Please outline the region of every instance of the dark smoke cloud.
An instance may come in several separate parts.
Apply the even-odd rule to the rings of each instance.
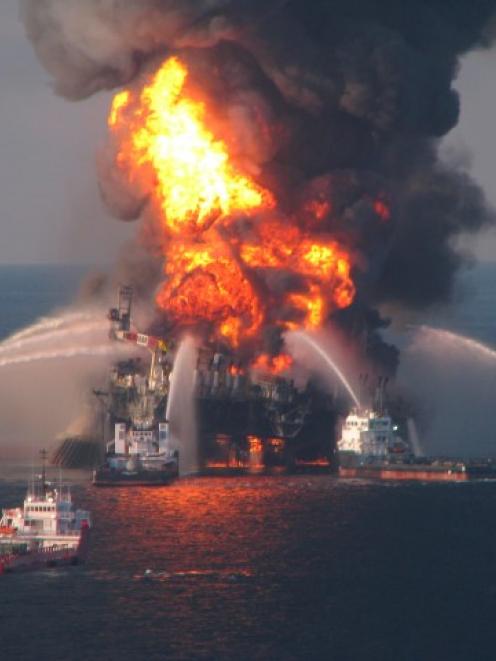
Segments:
[[[212,101],[220,134],[231,136],[234,157],[244,168],[275,192],[283,208],[303,216],[308,197],[333,202],[322,229],[335,235],[355,252],[361,318],[367,319],[367,309],[383,301],[417,307],[448,298],[461,257],[454,251],[454,239],[465,232],[473,232],[494,220],[482,193],[466,173],[439,163],[436,142],[458,122],[459,98],[452,86],[461,55],[473,48],[489,46],[494,32],[495,0],[382,0],[290,1],[197,0],[21,0],[23,19],[38,56],[53,77],[56,92],[74,100],[98,91],[129,83],[136,84],[168,53],[177,52],[189,63],[192,79]],[[127,220],[146,213],[148,191],[129,191],[116,169],[111,148],[99,159],[103,196],[115,214]],[[386,199],[393,217],[385,224],[373,214],[373,200]],[[271,285],[281,287],[282,278]],[[371,328],[381,325],[375,318]]]

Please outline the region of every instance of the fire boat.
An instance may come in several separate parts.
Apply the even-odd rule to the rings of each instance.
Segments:
[[[44,463],[40,482],[29,487],[22,507],[3,509],[0,521],[0,574],[67,565],[76,565],[85,559],[88,535],[91,524],[90,512],[74,508],[69,487],[61,484],[54,488],[46,482]]]
[[[342,423],[336,447],[336,455],[338,467],[338,475],[343,478],[361,478],[385,480],[403,480],[447,482],[491,478],[496,477],[496,464],[489,460],[484,461],[451,459],[423,456],[419,443],[415,440],[416,434],[411,424],[404,439],[400,436],[399,428],[383,404],[383,395],[384,385],[380,383],[373,407],[354,407]]]

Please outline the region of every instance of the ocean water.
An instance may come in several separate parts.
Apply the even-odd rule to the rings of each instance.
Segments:
[[[78,504],[91,510],[94,522],[88,559],[84,567],[0,576],[0,661],[36,661],[243,660],[422,661],[467,660],[482,661],[496,659],[496,514],[496,481],[431,485],[340,481],[330,475],[186,479],[164,488],[94,489],[86,474],[67,474],[75,484],[73,495]],[[56,268],[49,273],[2,271],[18,286],[13,296],[0,271],[0,298],[4,306],[3,333],[7,333],[68,300],[77,287],[77,274],[70,283]],[[452,326],[489,342],[493,331],[496,269],[489,269],[469,305],[449,315]],[[30,470],[25,466],[0,464],[0,505],[11,506],[21,502]],[[28,283],[35,305],[26,305],[23,282]]]
[[[154,659],[284,660],[395,661],[494,659],[496,591],[496,531],[493,523],[496,506],[496,484],[398,485],[340,481],[330,476],[260,477],[247,479],[206,478],[185,480],[165,488],[96,490],[82,483],[75,491],[78,502],[92,510],[94,521],[89,557],[83,567],[0,577],[0,621],[2,659],[116,660],[127,661]],[[0,484],[0,501],[13,505],[23,496],[22,484]]]

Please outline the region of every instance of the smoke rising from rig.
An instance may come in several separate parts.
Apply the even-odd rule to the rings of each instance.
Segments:
[[[169,0],[20,0],[25,25],[38,56],[52,76],[57,93],[76,100],[102,90],[124,86],[137,96],[166,59],[177,56],[187,66],[189,91],[207,104],[209,126],[215,136],[226,142],[233,165],[276,199],[275,211],[262,210],[229,216],[229,223],[220,227],[223,241],[236,246],[248,244],[267,249],[265,230],[276,224],[282,234],[298,230],[297,241],[311,237],[319,246],[331,240],[348,255],[355,292],[353,305],[330,305],[335,280],[320,284],[318,294],[325,299],[324,314],[359,338],[365,330],[368,354],[393,372],[398,354],[379,339],[382,321],[373,308],[383,302],[416,308],[448,299],[461,256],[453,248],[453,239],[465,232],[474,232],[494,220],[481,191],[466,173],[438,161],[437,141],[457,123],[460,102],[452,86],[460,56],[472,48],[489,46],[496,1],[481,0],[393,2],[323,1]],[[103,198],[115,215],[126,220],[143,217],[141,239],[150,250],[128,270],[139,274],[142,292],[153,291],[161,279],[147,264],[160,261],[170,237],[164,234],[154,195],[155,180],[133,179],[119,160],[121,142],[112,135],[98,162]],[[259,335],[270,352],[278,352],[286,322],[303,325],[305,320],[296,313],[314,292],[299,270],[282,265],[273,270],[260,261],[246,273],[251,285],[272,316],[264,315]],[[225,256],[216,250],[207,258],[220,262]]]

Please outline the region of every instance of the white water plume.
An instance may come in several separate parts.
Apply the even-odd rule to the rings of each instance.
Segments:
[[[0,354],[16,352],[37,345],[54,342],[58,343],[67,338],[71,339],[79,335],[94,334],[95,331],[107,332],[108,324],[104,321],[99,321],[85,322],[69,326],[57,327],[51,330],[27,335],[16,339],[8,338],[4,341],[0,343]]]
[[[416,424],[414,418],[407,418],[407,425],[408,437],[413,450],[413,454],[417,457],[421,457],[425,455],[420,440],[418,433]]]
[[[494,415],[494,394],[496,390],[496,351],[477,340],[442,329],[421,326],[413,330],[410,343],[402,355],[398,377],[403,388],[412,394],[418,409],[421,425],[421,440],[424,451],[428,454],[440,454],[464,456],[496,456],[496,439]]]
[[[173,446],[179,449],[179,469],[181,475],[197,472],[198,466],[197,430],[194,391],[194,371],[196,367],[197,353],[196,342],[190,337],[186,337],[181,343],[175,357],[173,369],[171,376],[166,415]]]
[[[303,344],[324,361],[327,370],[336,376],[345,388],[356,406],[360,408],[360,402],[351,385],[341,369],[329,354],[318,342],[315,338],[305,331],[292,331],[285,334],[285,341],[290,352],[297,362],[302,359],[299,355],[299,350]],[[317,371],[322,371],[318,368],[313,368]]]
[[[104,388],[108,375],[108,370],[115,361],[125,359],[137,353],[138,348],[131,344],[110,341],[104,311],[94,307],[81,311],[63,310],[39,319],[31,325],[12,334],[0,343],[0,457],[30,457],[36,449],[43,447],[53,448],[57,436],[84,411],[85,406],[95,407],[91,392],[94,387]]]
[[[117,355],[121,353],[129,353],[130,350],[128,346],[110,342],[106,344],[93,346],[75,346],[47,351],[34,352],[11,357],[0,360],[0,368],[19,364],[60,359],[66,359],[83,356],[108,356]]]
[[[0,354],[0,460],[7,457],[26,458],[42,447],[53,448],[57,437],[75,419],[80,415],[86,405],[94,409],[96,405],[91,396],[92,387],[105,387],[109,366],[116,361],[133,355],[137,350],[134,346],[111,341],[106,337],[98,338],[78,335],[79,342],[73,339],[50,344],[42,343],[25,346],[23,351]]]
[[[38,335],[48,331],[56,329],[84,320],[89,320],[98,318],[96,313],[84,312],[68,312],[52,317],[42,317],[31,325],[14,333],[3,340],[1,344],[5,345],[19,341],[29,337]]]
[[[423,325],[418,327],[417,331],[417,337],[416,341],[439,343],[446,348],[451,347],[458,351],[464,351],[473,353],[478,358],[486,358],[492,360],[496,360],[496,350],[495,350],[480,342],[468,337],[454,333],[444,329],[435,328]]]

